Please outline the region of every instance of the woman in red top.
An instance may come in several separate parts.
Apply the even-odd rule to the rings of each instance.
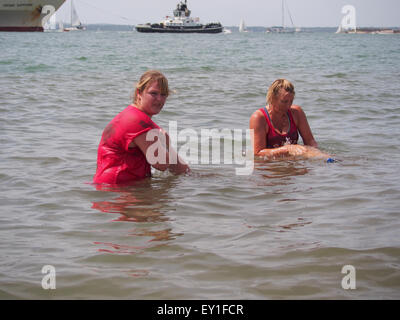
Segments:
[[[189,168],[170,146],[170,140],[168,134],[152,121],[152,116],[158,114],[163,107],[169,94],[168,82],[164,75],[158,71],[151,70],[144,73],[136,87],[133,104],[129,106],[115,117],[105,128],[98,148],[97,167],[93,182],[99,184],[103,183],[112,184],[124,184],[151,176],[151,166],[162,171],[169,170],[175,174],[190,172]],[[157,142],[156,148],[151,146]]]
[[[277,158],[298,155],[306,155],[308,152],[310,156],[319,155],[323,155],[316,149],[318,145],[313,136],[305,114],[300,106],[292,104],[295,94],[294,87],[292,83],[285,79],[278,79],[273,82],[268,91],[267,96],[267,106],[254,112],[250,119],[250,129],[254,129],[253,142],[253,147],[254,155],[269,158]],[[299,132],[305,146],[309,146],[314,148],[308,148],[297,144],[298,137]]]

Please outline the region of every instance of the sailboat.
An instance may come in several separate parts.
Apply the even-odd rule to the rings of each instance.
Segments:
[[[71,27],[65,28],[63,29],[66,31],[81,31],[86,30],[86,27],[82,25],[74,5],[73,0],[71,0]]]
[[[243,33],[244,32],[248,32],[248,30],[246,28],[244,21],[244,19],[241,19],[239,26],[239,32]]]
[[[285,0],[282,0],[282,10],[281,8],[282,14],[282,25],[280,26],[274,26],[266,30],[266,33],[272,32],[275,33],[289,33],[300,32],[301,30],[300,28],[296,28],[294,25],[292,17],[288,7],[286,3],[286,8],[288,12],[289,18],[290,18],[292,27],[290,28],[286,27],[285,24]]]

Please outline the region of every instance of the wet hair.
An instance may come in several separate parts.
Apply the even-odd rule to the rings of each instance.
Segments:
[[[141,77],[139,81],[135,86],[135,88],[133,98],[133,103],[136,103],[137,101],[138,96],[138,92],[141,93],[149,86],[154,82],[156,81],[158,84],[160,88],[161,94],[166,94],[164,95],[169,96],[170,92],[168,85],[168,81],[167,79],[160,71],[156,70],[147,70]]]
[[[285,79],[276,79],[271,85],[268,90],[267,97],[267,103],[271,105],[273,98],[277,96],[280,90],[280,89],[284,89],[287,92],[291,93],[295,96],[295,92],[293,84],[289,81]]]

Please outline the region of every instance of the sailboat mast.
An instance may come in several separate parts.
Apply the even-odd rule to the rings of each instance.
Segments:
[[[288,13],[291,23],[292,28],[295,28],[295,26],[293,22],[293,21],[289,8],[289,6],[287,6],[287,9]]]
[[[73,0],[71,0],[71,5],[70,10],[71,8],[71,14],[70,18],[72,19],[70,19],[71,25],[72,28],[73,20]]]
[[[284,0],[282,0],[282,25],[283,29],[285,25],[284,22]]]

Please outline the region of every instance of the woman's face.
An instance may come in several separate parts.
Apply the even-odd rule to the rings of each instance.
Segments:
[[[294,94],[286,91],[285,89],[280,89],[277,95],[274,97],[273,102],[273,106],[279,110],[283,112],[287,112],[291,106],[293,102],[294,98]]]
[[[150,117],[159,113],[163,107],[167,99],[167,95],[161,93],[161,90],[157,81],[152,81],[154,82],[150,83],[142,93],[137,93],[138,97],[136,106]]]

